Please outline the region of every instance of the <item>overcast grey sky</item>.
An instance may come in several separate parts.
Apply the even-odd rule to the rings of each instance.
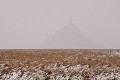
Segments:
[[[98,43],[103,44],[108,48],[120,48],[120,0],[0,0],[0,48],[38,48],[38,47],[48,36],[52,35],[56,31],[63,28],[69,21],[69,17],[71,17],[73,22],[78,26],[85,36]]]

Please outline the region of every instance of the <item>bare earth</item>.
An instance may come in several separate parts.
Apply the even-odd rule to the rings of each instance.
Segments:
[[[94,50],[86,49],[67,49],[59,50],[61,49],[41,50],[21,50],[17,49],[19,50],[0,50],[0,80],[120,80],[120,50],[106,50],[98,49]]]

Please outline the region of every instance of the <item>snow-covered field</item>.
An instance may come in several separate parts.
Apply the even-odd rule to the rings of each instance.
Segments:
[[[120,61],[119,50],[1,50],[0,53],[0,80],[120,80]]]

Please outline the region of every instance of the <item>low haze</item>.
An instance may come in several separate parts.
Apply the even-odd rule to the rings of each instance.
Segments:
[[[29,48],[40,48],[40,45],[45,42],[48,38],[56,33],[56,31],[61,31],[65,26],[69,24],[70,17],[72,21],[77,26],[84,36],[88,38],[94,42],[105,46],[105,48],[120,48],[120,0],[0,0],[0,49],[4,49],[11,48],[9,49],[20,48],[24,49]]]

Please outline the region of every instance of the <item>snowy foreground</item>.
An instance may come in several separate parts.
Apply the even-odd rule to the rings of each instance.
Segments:
[[[13,52],[8,51],[4,51],[0,53],[0,80],[120,80],[120,58],[119,54],[111,55],[113,54],[104,54],[94,51],[89,51],[85,52],[83,51],[81,52],[79,51],[75,53],[74,52],[76,51],[66,51],[58,52],[59,54],[56,53],[56,51],[48,51],[49,54],[44,53],[44,51],[33,52],[36,54],[31,54],[30,52],[26,52],[12,51]],[[17,55],[15,54],[13,53],[17,53]],[[98,53],[100,54],[95,54]],[[3,54],[4,52],[4,56]],[[22,54],[23,53],[25,54]],[[42,54],[43,53],[45,54]],[[91,54],[88,54],[89,53]],[[66,55],[63,55],[64,54]]]
[[[53,65],[45,66],[44,71],[40,65],[33,68],[31,71],[26,68],[23,68],[19,67],[18,69],[14,69],[8,73],[4,72],[4,75],[3,72],[0,73],[1,77],[0,75],[0,80],[120,80],[120,68],[118,67],[112,66],[114,67],[108,67],[107,65],[105,66],[97,66],[94,68],[90,68],[89,65],[83,65],[85,66],[77,65],[73,66],[65,65],[67,66],[59,65],[59,66],[56,64],[51,64]],[[97,68],[98,72],[94,72]],[[6,71],[8,67],[5,67]],[[2,69],[4,65],[0,68]]]

